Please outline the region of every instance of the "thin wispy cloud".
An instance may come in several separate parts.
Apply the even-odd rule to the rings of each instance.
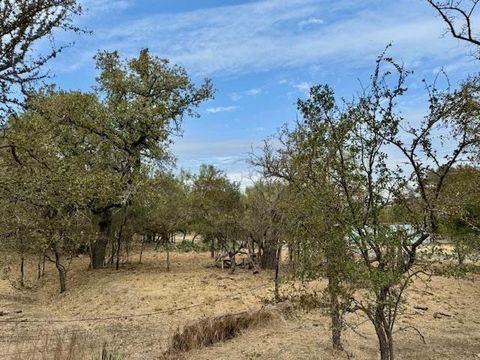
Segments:
[[[261,139],[253,137],[249,138],[233,138],[225,140],[206,138],[202,138],[190,139],[190,141],[178,141],[173,145],[174,153],[183,158],[195,156],[198,158],[212,158],[221,153],[224,156],[241,156],[242,158],[246,158],[252,147],[255,147],[261,144]]]
[[[258,95],[262,93],[262,89],[258,88],[254,88],[244,91],[231,93],[229,96],[233,101],[238,101],[244,97],[254,96]]]
[[[62,43],[76,42],[75,46],[66,50],[53,62],[51,72],[57,76],[55,80],[67,79],[65,87],[86,89],[93,84],[96,73],[92,57],[99,50],[118,50],[122,57],[136,56],[141,48],[148,47],[152,53],[184,67],[196,82],[205,77],[211,77],[217,90],[215,99],[203,110],[203,118],[185,124],[184,138],[178,138],[173,150],[178,157],[179,168],[187,164],[193,167],[205,162],[215,163],[230,173],[242,174],[248,167],[247,163],[232,160],[238,156],[242,158],[261,142],[259,138],[274,133],[281,124],[296,119],[295,105],[297,98],[307,96],[312,84],[329,83],[339,96],[349,96],[359,89],[359,83],[368,82],[376,58],[389,42],[394,43],[388,54],[405,64],[419,78],[408,84],[409,92],[403,101],[408,109],[421,108],[423,86],[420,79],[434,76],[442,68],[449,72],[466,74],[477,70],[478,63],[468,60],[468,48],[444,34],[444,25],[424,1],[402,0],[387,2],[380,0],[344,0],[335,2],[324,0],[268,0],[246,1],[239,5],[205,6],[200,2],[152,2],[147,8],[144,1],[126,0],[82,0],[88,11],[86,16],[79,17],[80,25],[93,30],[93,36],[75,36],[62,32],[57,38]],[[228,114],[232,119],[226,123],[219,120],[225,117],[220,114]],[[418,119],[408,113],[408,118]]]
[[[245,92],[245,95],[250,96],[254,96],[259,94],[263,91],[260,89],[250,89]]]
[[[215,107],[207,108],[206,111],[208,113],[216,114],[217,113],[234,111],[238,108],[235,106],[224,106],[226,107],[218,106],[220,107]]]
[[[324,24],[325,22],[324,20],[320,18],[313,17],[301,21],[298,23],[298,27],[302,30],[313,26],[320,25]]]
[[[294,88],[302,92],[307,93],[308,93],[312,85],[308,82],[302,82],[297,84],[296,85],[295,83]]]
[[[345,1],[336,3],[314,0],[289,0],[285,1],[265,0],[246,4],[203,9],[171,14],[153,14],[96,30],[94,38],[83,52],[95,49],[117,49],[127,55],[133,55],[142,47],[148,47],[155,53],[182,65],[197,75],[208,76],[221,73],[225,75],[313,65],[322,61],[347,66],[356,66],[370,62],[388,42],[393,42],[404,60],[410,62],[428,57],[454,62],[456,53],[449,50],[454,42],[442,37],[442,22],[433,16],[425,4],[412,3],[406,0],[375,6],[379,1],[372,0],[363,2]],[[99,6],[106,6],[107,2],[100,0],[91,0]],[[308,27],[309,31],[298,31],[299,27]],[[82,64],[88,63],[87,59],[79,59]],[[405,15],[405,7],[411,10]],[[343,12],[349,16],[337,16]]]

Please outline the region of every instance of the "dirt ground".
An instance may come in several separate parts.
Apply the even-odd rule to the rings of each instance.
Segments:
[[[49,359],[51,351],[58,347],[58,338],[68,342],[72,337],[77,340],[74,346],[83,351],[88,360],[99,354],[104,343],[112,351],[123,355],[123,359],[160,359],[174,330],[190,321],[207,316],[261,307],[263,299],[271,297],[273,273],[265,272],[255,275],[248,271],[240,269],[233,275],[219,269],[211,268],[209,254],[172,253],[172,272],[165,272],[165,254],[149,250],[144,256],[143,264],[138,264],[136,257],[119,271],[110,268],[94,271],[88,270],[86,257],[76,258],[70,266],[66,293],[59,294],[55,268],[49,264],[44,278],[36,282],[36,270],[32,263],[27,269],[29,290],[14,289],[5,275],[0,284],[0,359]],[[480,287],[478,281],[461,280],[450,278],[434,277],[428,285],[418,282],[410,289],[405,311],[397,325],[396,349],[397,359],[480,359]],[[321,309],[309,313],[299,312],[289,319],[280,319],[266,325],[247,330],[235,339],[185,354],[184,359],[377,359],[376,340],[371,325],[355,315],[350,315],[347,322],[357,325],[354,331],[348,328],[345,332],[345,352],[330,351],[328,317]],[[429,308],[425,310],[415,309],[415,305]],[[434,316],[438,311],[450,316]],[[11,272],[8,276],[11,280],[15,274]],[[413,327],[421,332],[423,339]]]

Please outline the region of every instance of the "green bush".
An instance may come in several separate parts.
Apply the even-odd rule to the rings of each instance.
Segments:
[[[194,242],[188,241],[183,241],[176,244],[175,245],[176,250],[182,252],[204,252],[208,251],[208,245],[204,244],[192,243]]]

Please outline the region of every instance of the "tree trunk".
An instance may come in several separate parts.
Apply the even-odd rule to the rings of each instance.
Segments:
[[[42,259],[43,257],[42,264],[42,270],[41,275],[42,277],[46,274],[45,273],[46,257],[44,252],[42,252]]]
[[[25,274],[24,267],[25,259],[23,253],[21,254],[20,269],[20,286],[23,287],[25,286],[24,280]]]
[[[20,244],[20,286],[23,288],[25,285],[24,279],[25,275],[25,271],[24,267],[25,261],[25,255],[24,257],[25,250],[23,238],[22,234],[20,233],[20,229],[17,229],[17,237],[19,238]]]
[[[261,257],[260,261],[262,270],[263,269],[276,269],[276,263],[277,263],[276,259],[277,253],[278,252],[276,247],[271,245],[272,244],[264,243],[262,250]]]
[[[99,269],[103,267],[105,262],[106,249],[108,242],[109,241],[104,238],[99,238],[92,246],[92,262],[91,260],[92,269]]]
[[[42,254],[40,253],[38,258],[37,269],[37,279],[38,281],[41,277],[41,270],[42,258]]]
[[[193,235],[191,242],[192,240],[192,244],[195,244],[195,240],[198,236],[198,235],[196,232],[194,236]]]
[[[255,256],[254,247],[253,249],[254,245],[252,242],[252,247],[249,246],[248,249],[249,260],[251,269],[253,270],[253,274],[258,274],[259,272],[258,265],[257,267],[257,262]]]
[[[108,244],[109,239],[112,220],[110,212],[104,214],[98,224],[99,232],[100,233],[98,239],[93,243],[92,248],[91,257],[92,255],[91,264],[93,269],[98,269],[103,267],[105,262],[106,253],[106,249]]]
[[[110,252],[111,252],[110,258],[108,262],[109,262],[111,266],[112,265],[114,264],[115,254],[116,254],[115,241],[111,241],[111,248]]]
[[[290,244],[289,251],[289,264],[290,270],[292,274],[296,275],[297,269],[297,259],[295,255],[296,253],[296,247],[294,243],[292,244]]]
[[[337,280],[333,277],[329,277],[328,282],[328,290],[330,298],[330,314],[331,320],[332,342],[333,348],[336,350],[343,350],[341,338],[342,332],[342,321],[338,296],[338,284]]]
[[[144,233],[142,236],[141,249],[140,248],[139,264],[143,263],[142,262],[142,258],[145,244],[145,239],[146,235]]]
[[[171,244],[167,243],[166,249],[166,253],[167,257],[166,258],[167,265],[166,269],[168,273],[170,270],[170,245]]]
[[[382,324],[375,324],[375,329],[377,336],[380,354],[380,360],[394,360],[394,356],[393,339],[391,335],[388,331],[386,332]]]
[[[386,321],[385,312],[384,314],[385,308],[384,301],[385,303],[385,290],[383,290],[379,298],[377,298],[377,303],[375,311],[374,320],[374,325],[377,336],[381,360],[394,360],[394,353],[393,334],[390,328],[390,322]]]
[[[66,289],[66,271],[65,267],[61,264],[60,255],[58,251],[56,246],[54,246],[55,261],[55,265],[59,273],[60,290],[60,294],[67,290]]]
[[[126,227],[127,216],[127,212],[128,210],[127,205],[124,205],[122,222],[118,233],[117,246],[117,251],[116,266],[116,270],[119,270],[120,264],[120,256],[121,244],[123,236],[125,225]]]
[[[210,246],[210,250],[212,260],[214,257],[215,259],[215,237],[212,236],[211,239]]]
[[[167,241],[166,245],[167,255],[167,271],[170,271],[170,235],[166,235],[168,236],[164,239]]]
[[[45,263],[46,261],[45,252],[43,249],[39,254],[38,258],[37,269],[37,280],[44,276],[45,270]]]
[[[280,270],[281,258],[282,246],[278,246],[276,253],[275,260],[275,286],[274,293],[275,299],[276,301],[280,301],[279,287],[280,287]]]
[[[120,260],[121,242],[121,236],[122,236],[121,232],[122,232],[120,228],[120,230],[117,239],[116,264],[116,270],[119,270],[120,264]]]
[[[229,273],[232,274],[235,272],[236,268],[236,254],[235,252],[231,252],[230,254],[229,252],[230,268]]]

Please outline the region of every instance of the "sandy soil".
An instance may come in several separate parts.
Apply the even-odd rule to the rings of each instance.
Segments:
[[[67,292],[59,295],[55,268],[49,264],[45,277],[38,282],[33,280],[35,272],[33,264],[26,270],[31,276],[28,290],[14,289],[8,280],[0,280],[0,311],[9,313],[0,317],[0,359],[47,359],[42,351],[56,345],[55,341],[46,339],[70,339],[73,335],[80,339],[76,346],[88,349],[88,359],[98,352],[105,341],[108,348],[124,355],[124,359],[157,359],[165,351],[171,334],[185,323],[206,316],[261,307],[262,299],[271,296],[273,273],[263,272],[254,276],[249,271],[240,270],[233,275],[207,266],[211,264],[208,254],[172,253],[172,272],[166,272],[164,254],[150,251],[145,255],[143,264],[126,264],[119,272],[109,268],[93,272],[87,269],[88,260],[84,257],[77,258],[70,266]],[[434,277],[427,289],[423,283],[416,283],[410,291],[405,311],[397,327],[396,342],[397,358],[402,359],[480,359],[480,312],[477,304],[480,299],[480,287],[477,281],[459,280],[448,278]],[[187,353],[184,359],[374,359],[377,355],[375,336],[369,323],[354,315],[348,319],[350,324],[360,324],[355,331],[345,330],[345,352],[336,353],[330,350],[328,318],[322,310],[306,313],[297,313],[291,320],[278,320],[271,324],[246,331],[239,337],[221,344]],[[418,333],[408,326],[415,326],[425,337],[425,344]],[[442,312],[452,316],[434,317],[434,312]],[[416,305],[429,307],[427,311],[414,309]]]

